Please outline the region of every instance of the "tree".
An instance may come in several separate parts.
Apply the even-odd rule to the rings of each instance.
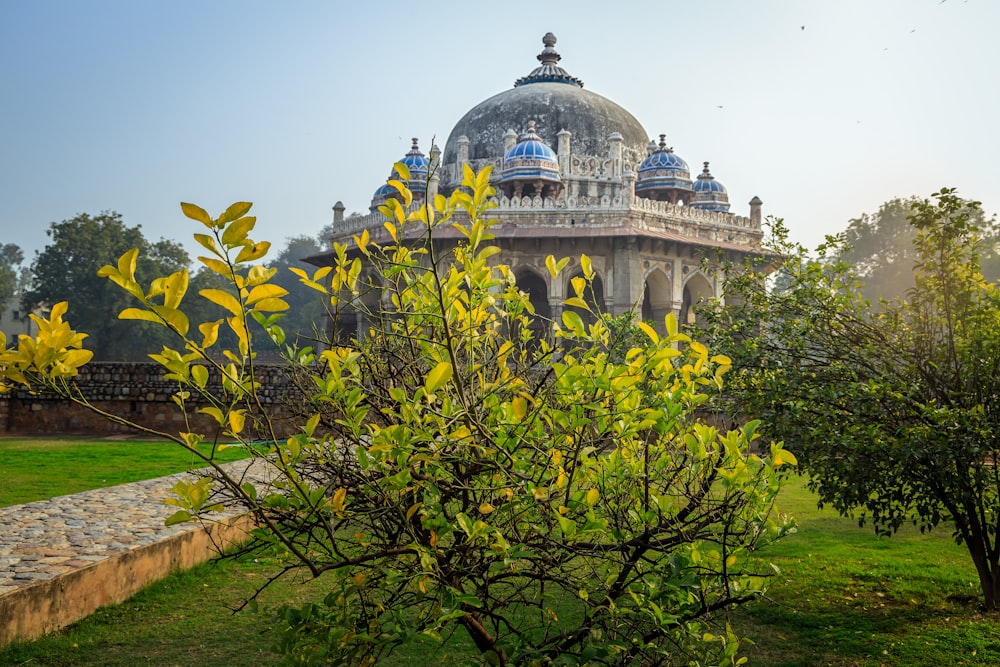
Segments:
[[[282,321],[282,328],[289,341],[301,340],[305,345],[315,342],[327,325],[327,314],[320,294],[301,282],[290,269],[308,270],[315,267],[301,260],[307,257],[321,253],[325,248],[313,237],[303,235],[286,239],[286,246],[268,266],[278,270],[273,282],[289,292],[284,298],[289,307]]]
[[[281,433],[260,401],[254,377],[254,321],[280,342],[286,290],[274,283],[275,269],[253,264],[267,252],[267,244],[253,241],[250,205],[238,202],[214,219],[200,207],[184,203],[183,213],[209,230],[196,236],[210,254],[202,263],[229,284],[229,289],[203,289],[199,295],[228,311],[227,318],[192,329],[184,307],[189,285],[186,269],[142,285],[135,279],[138,251],[130,250],[100,272],[135,298],[119,317],[161,324],[177,341],[154,356],[180,385],[177,404],[213,416],[219,428],[211,433],[162,433],[214,467],[210,477],[177,485],[173,523],[206,516],[221,503],[239,502],[254,514],[258,527],[247,549],[267,548],[289,555],[289,569],[302,568],[328,582],[326,597],[284,610],[281,647],[294,663],[372,664],[394,647],[420,638],[440,640],[460,630],[472,641],[470,660],[495,664],[737,664],[738,639],[717,613],[761,594],[773,572],[757,550],[788,530],[788,520],[772,516],[772,502],[794,457],[774,443],[763,457],[751,450],[758,423],[723,432],[696,420],[696,411],[721,389],[730,361],[679,332],[673,316],[665,319],[666,337],[641,323],[642,340],[626,352],[616,351],[605,317],[586,327],[574,308],[590,308],[583,296],[594,275],[586,255],[552,342],[533,339],[531,303],[507,267],[491,262],[489,170],[477,175],[467,168],[463,188],[417,206],[399,181],[400,199],[386,202],[387,240],[381,245],[363,231],[352,248],[336,246],[336,265],[297,275],[337,309],[375,283],[387,292],[367,314],[373,325],[367,334],[322,351],[288,346],[288,371],[302,379],[302,418],[291,433]],[[0,356],[7,382],[47,385],[84,404],[71,385],[73,375],[89,355],[64,319],[66,304],[57,304],[35,340]],[[232,476],[194,445],[233,439],[270,441],[259,462],[271,480],[267,485]],[[434,243],[435,230],[455,224],[466,237],[457,246]],[[216,353],[220,328],[228,328],[237,338],[235,347]],[[551,257],[546,265],[554,278],[569,262]],[[208,381],[212,372],[223,377],[220,389]]]
[[[986,609],[1000,606],[1000,471],[1000,326],[1000,295],[997,284],[985,281],[979,269],[979,226],[983,220],[978,202],[964,200],[945,188],[928,200],[910,202],[916,284],[903,297],[884,302],[877,313],[862,295],[863,285],[844,258],[844,248],[837,239],[829,239],[815,258],[786,243],[779,223],[775,251],[786,260],[786,289],[771,292],[755,267],[731,278],[728,291],[738,297],[729,305],[706,312],[708,335],[718,349],[730,354],[741,369],[728,384],[745,414],[766,416],[764,430],[769,437],[783,439],[797,456],[821,500],[845,514],[860,510],[860,523],[871,522],[879,533],[890,534],[909,521],[926,530],[950,521],[957,541],[966,546],[977,570]]]
[[[23,260],[23,253],[20,247],[15,244],[5,244],[0,247],[0,308],[4,308],[17,293],[19,288],[19,267]]]
[[[151,244],[144,237],[139,226],[127,227],[117,212],[104,212],[98,215],[80,214],[69,220],[51,224],[47,233],[51,241],[35,258],[32,264],[32,281],[22,298],[22,306],[26,312],[63,301],[73,301],[75,322],[89,333],[87,343],[97,360],[137,360],[169,340],[160,327],[127,325],[115,316],[128,303],[128,297],[96,273],[112,257],[116,257],[134,246],[143,252],[137,268],[138,275],[145,280],[176,270],[189,264],[189,256],[179,244],[164,239]]]
[[[850,221],[843,235],[844,244],[840,252],[840,258],[853,265],[858,277],[865,283],[861,293],[875,304],[881,298],[895,298],[905,296],[914,286],[914,268],[918,260],[914,246],[915,229],[910,223],[910,219],[920,201],[917,197],[904,199],[896,198],[884,203],[874,215],[865,214]],[[993,218],[987,219],[980,208],[974,211],[976,229],[982,237],[981,252],[981,264],[985,275],[992,280],[1000,277],[1000,258],[996,252],[1000,237]]]

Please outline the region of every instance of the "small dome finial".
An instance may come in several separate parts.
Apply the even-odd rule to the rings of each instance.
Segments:
[[[557,41],[554,33],[548,32],[542,37],[544,48],[536,57],[541,65],[526,76],[515,81],[515,87],[532,83],[543,82],[556,82],[573,84],[583,88],[582,81],[570,75],[558,65],[561,57],[554,47]]]
[[[544,48],[537,58],[543,65],[555,65],[561,60],[561,56],[555,51],[554,47],[557,40],[553,33],[549,32],[543,37],[543,42]]]
[[[660,140],[658,145],[661,149],[666,147],[665,138],[666,134],[660,134],[659,136]]]
[[[710,172],[709,167],[709,163],[710,162],[707,161],[703,162],[703,173],[705,174],[709,174]]]

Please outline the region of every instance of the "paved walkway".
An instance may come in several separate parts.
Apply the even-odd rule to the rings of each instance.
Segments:
[[[181,474],[68,495],[47,500],[0,508],[0,596],[41,581],[49,580],[145,546],[168,539],[197,528],[194,522],[167,527],[163,522],[179,508],[162,502],[170,496],[173,485],[188,473]],[[220,519],[240,514],[238,509],[213,516]],[[229,464],[235,473],[248,464],[244,461]],[[253,466],[247,474],[259,474],[258,466]]]

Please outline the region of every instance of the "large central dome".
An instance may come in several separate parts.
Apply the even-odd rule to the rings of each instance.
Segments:
[[[559,132],[564,129],[571,133],[572,154],[607,157],[609,146],[608,136],[616,132],[623,136],[625,150],[632,149],[636,155],[645,155],[649,137],[641,124],[631,113],[609,99],[584,89],[582,82],[557,65],[560,57],[553,47],[557,39],[550,32],[543,38],[544,48],[538,59],[542,65],[515,83],[515,87],[487,99],[468,111],[457,123],[448,138],[443,157],[444,165],[457,162],[457,144],[459,137],[464,136],[469,139],[469,159],[476,160],[494,158],[504,153],[504,134],[510,129],[520,134],[527,126],[529,121],[535,121],[535,130],[543,142],[552,147],[557,146]]]

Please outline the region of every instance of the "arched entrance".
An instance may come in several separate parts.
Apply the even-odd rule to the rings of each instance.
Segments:
[[[664,321],[667,314],[671,312],[673,303],[670,280],[661,269],[655,268],[646,276],[641,315],[643,321],[650,322],[656,331],[660,333],[665,333],[665,325]]]
[[[680,318],[681,323],[694,323],[696,319],[695,307],[700,301],[712,298],[714,295],[714,291],[710,282],[706,276],[699,271],[692,274],[687,278],[684,284],[682,304]]]

